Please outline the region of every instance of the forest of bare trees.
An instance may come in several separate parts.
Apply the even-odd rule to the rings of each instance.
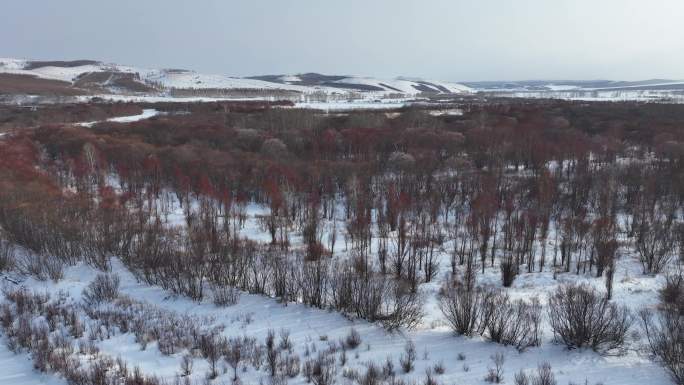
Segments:
[[[681,212],[684,195],[684,107],[675,105],[541,101],[462,105],[464,116],[432,116],[418,108],[406,108],[398,116],[381,111],[326,115],[316,111],[273,107],[259,103],[211,103],[182,106],[183,112],[129,124],[102,122],[90,128],[65,125],[46,125],[18,131],[0,142],[0,237],[33,252],[17,259],[0,256],[0,268],[12,268],[45,279],[60,279],[63,266],[84,262],[107,272],[112,257],[118,258],[142,281],[194,299],[211,298],[218,304],[233,304],[242,291],[338,312],[381,324],[389,330],[415,327],[424,313],[421,285],[445,276],[439,296],[440,309],[456,334],[475,335],[522,350],[541,344],[541,318],[548,317],[556,341],[572,348],[590,348],[599,352],[620,351],[635,326],[645,326],[652,351],[682,383],[681,351],[684,328],[681,306],[666,305],[656,318],[611,303],[616,265],[621,258],[636,258],[645,274],[671,273],[678,291],[663,303],[681,303],[681,274],[673,273],[684,261],[684,223]],[[605,288],[565,285],[552,294],[545,309],[537,299],[512,299],[504,292],[522,274],[549,272],[555,277],[566,275],[601,277]],[[269,241],[257,241],[244,234],[249,211],[254,204],[264,209],[258,222]],[[327,385],[325,356],[306,369],[314,382]],[[241,361],[240,347],[250,341],[227,341],[227,356],[235,362]],[[498,269],[498,287],[483,287],[478,280],[489,269]],[[176,204],[183,210],[180,222],[168,220]],[[578,313],[579,308],[592,310],[590,318]],[[170,112],[179,106],[160,106]]]

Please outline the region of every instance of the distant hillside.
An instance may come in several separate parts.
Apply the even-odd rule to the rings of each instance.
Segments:
[[[40,83],[50,92],[58,95],[93,94],[191,95],[240,96],[248,97],[266,94],[274,95],[319,94],[327,95],[366,94],[372,97],[397,96],[414,96],[424,94],[457,94],[473,92],[469,87],[457,83],[419,80],[395,79],[379,79],[367,77],[340,75],[325,75],[314,73],[291,75],[269,75],[249,77],[236,77],[218,74],[205,74],[183,69],[150,69],[105,63],[93,60],[55,61],[36,61],[6,58],[0,60],[0,84],[13,84],[0,89],[0,92],[34,94],[40,90]],[[24,88],[16,79],[30,79]]]
[[[680,80],[656,79],[651,80],[633,81],[589,80],[540,80],[518,81],[496,81],[464,82],[464,84],[479,91],[570,91],[574,90],[581,91],[626,90],[649,90],[684,89],[684,81]]]
[[[268,75],[251,77],[251,79],[267,81],[287,85],[297,85],[311,87],[323,87],[356,91],[361,92],[399,93],[412,95],[421,93],[436,94],[455,94],[473,92],[470,88],[461,84],[449,82],[417,80],[410,80],[401,78],[386,80],[367,77],[339,75],[324,75],[316,73],[307,73],[295,75]]]

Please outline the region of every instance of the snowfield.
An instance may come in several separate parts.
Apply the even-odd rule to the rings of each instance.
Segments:
[[[405,99],[385,99],[381,100],[347,100],[320,102],[299,102],[295,103],[295,107],[300,108],[314,109],[328,111],[362,110],[363,109],[392,109],[401,108],[409,104],[409,100]]]
[[[382,80],[373,78],[356,76],[354,77],[349,77],[336,81],[336,83],[345,84],[359,84],[383,89],[389,93],[417,94],[421,87],[431,90],[432,92],[443,93],[447,90],[451,93],[471,93],[473,90],[466,86],[459,84],[446,82],[432,81],[415,81],[403,79]]]
[[[294,85],[275,83],[260,80],[226,76],[222,75],[201,74],[193,71],[183,71],[153,70],[146,73],[145,79],[153,82],[157,82],[167,88],[222,89],[281,89],[302,92],[313,92],[320,89],[312,89],[308,87]]]
[[[31,359],[31,357],[27,354],[22,353],[16,354],[9,350],[5,343],[4,337],[0,337],[0,367],[2,370],[0,373],[0,384],[25,385],[65,385],[66,381],[53,375],[35,373]]]
[[[106,122],[126,123],[134,122],[142,120],[151,118],[155,116],[160,115],[160,112],[154,109],[144,109],[142,113],[137,115],[124,116],[109,118],[104,121],[108,121]],[[78,125],[86,127],[90,127],[102,121],[94,121],[92,122],[88,122],[76,123]]]
[[[491,96],[506,97],[548,99],[556,99],[582,101],[607,102],[623,102],[627,101],[648,102],[675,103],[684,103],[684,93],[664,90],[628,90],[624,89],[614,90],[605,89],[597,90],[590,90],[580,89],[562,90],[544,91],[515,91],[505,92],[497,91],[491,92]]]

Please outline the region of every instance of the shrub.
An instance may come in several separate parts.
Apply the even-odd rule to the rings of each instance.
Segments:
[[[224,350],[224,358],[233,369],[233,380],[235,383],[238,379],[238,369],[241,362],[243,360],[245,347],[244,348],[243,340],[239,338],[232,338],[228,340]]]
[[[181,365],[181,376],[188,376],[192,374],[193,364],[193,359],[192,355],[188,354],[186,354],[182,356],[180,367]]]
[[[401,327],[411,329],[417,326],[424,316],[423,309],[423,299],[419,292],[411,290],[410,286],[403,282],[386,281],[388,286],[387,291],[389,293],[383,301],[382,306],[385,311],[376,317],[382,322],[384,328],[390,331],[394,331]],[[382,299],[381,295],[378,299]]]
[[[502,279],[502,285],[505,287],[511,287],[514,281],[518,274],[518,264],[511,260],[506,260],[501,262],[500,267]]]
[[[434,365],[434,371],[437,375],[441,375],[445,373],[445,367],[443,361],[440,360],[437,364]]]
[[[439,308],[454,332],[457,334],[470,336],[477,328],[482,309],[483,295],[482,290],[478,289],[468,290],[462,286],[457,286],[448,281],[447,284],[440,290],[439,301]]]
[[[511,301],[507,295],[498,291],[486,290],[478,288],[470,290],[447,283],[440,293],[440,309],[452,328],[457,334],[466,335],[471,335],[476,332],[484,335],[492,341],[506,345],[512,345],[521,351],[531,346],[536,346],[540,345],[541,305],[536,297],[529,303],[523,300]]]
[[[13,251],[9,242],[5,242],[0,239],[0,272],[12,269],[14,266]]]
[[[347,336],[346,335],[345,341],[345,345],[350,349],[354,349],[358,347],[361,343],[362,342],[360,334],[355,330],[357,329],[352,328]]]
[[[646,335],[651,353],[657,358],[668,371],[676,384],[684,384],[684,317],[672,308],[665,308],[655,319],[651,311],[646,309],[640,312],[641,322]]]
[[[661,302],[665,307],[670,308],[682,315],[684,315],[684,275],[682,272],[666,275],[666,282],[664,286],[660,291],[660,296]]]
[[[63,268],[64,266],[62,262],[56,258],[45,257],[43,260],[44,270],[50,279],[56,282],[63,278]]]
[[[511,301],[507,295],[500,292],[495,292],[485,297],[484,306],[481,323],[483,328],[486,332],[487,336],[491,341],[505,345],[511,345],[522,351],[531,346],[538,346],[540,342],[541,306],[537,298],[533,298],[531,303],[521,300]]]
[[[383,375],[385,377],[390,378],[394,378],[395,376],[394,364],[390,356],[389,358],[389,355],[386,359],[382,369]]]
[[[378,385],[382,384],[382,372],[374,363],[370,362],[366,364],[367,368],[366,371],[360,379],[359,384],[362,385]]]
[[[39,280],[45,280],[50,279],[54,281],[58,281],[63,278],[63,262],[57,258],[44,256],[31,253],[26,253],[17,264],[19,269],[22,273],[36,277]]]
[[[627,334],[633,322],[633,318],[629,309],[610,303],[606,295],[602,295],[592,288],[584,285],[561,285],[549,299],[548,313],[555,340],[564,344],[570,349],[588,347],[599,353],[606,353],[612,351],[621,351],[626,341]]]
[[[416,355],[416,351],[414,343],[411,340],[406,343],[404,350],[406,351],[402,355],[399,360],[400,361],[400,365],[404,373],[410,373],[414,369],[415,365]]]
[[[637,230],[635,242],[635,248],[639,255],[645,274],[653,274],[661,272],[667,265],[671,259],[675,244],[674,232],[672,228],[672,221],[662,217],[648,217],[642,218]]]
[[[492,361],[493,365],[488,370],[488,372],[484,380],[491,383],[502,383],[504,379],[504,375],[503,366],[505,361],[503,353],[498,352],[490,357]]]
[[[334,360],[321,353],[319,353],[318,357],[312,361],[309,361],[308,369],[311,380],[314,385],[331,385],[334,383],[336,372],[336,368]]]
[[[547,362],[542,362],[538,367],[536,376],[532,378],[532,385],[556,385],[557,381],[555,380],[555,376],[551,369],[551,365]]]
[[[427,368],[425,372],[426,375],[423,385],[438,385],[438,384],[434,377],[431,369],[429,368]]]
[[[280,332],[280,338],[279,347],[281,350],[290,351],[292,350],[293,346],[292,342],[290,338],[290,333],[289,329],[281,329]]]
[[[217,285],[212,288],[212,295],[213,303],[217,306],[230,306],[234,305],[238,303],[240,298],[240,294],[239,290],[229,286],[221,286]]]
[[[275,334],[273,330],[268,330],[268,332],[265,340],[266,354],[266,358],[269,370],[271,377],[276,376],[277,372],[277,364],[279,355],[279,351],[276,349],[275,342]]]
[[[514,384],[517,385],[529,385],[530,381],[528,376],[522,368],[519,372],[515,373],[514,378]]]
[[[98,274],[94,280],[83,290],[83,299],[86,304],[93,305],[100,304],[98,303],[112,301],[118,297],[120,281],[118,275]]]
[[[346,364],[348,360],[346,352],[346,348],[343,347],[341,350],[340,355],[339,362],[340,360],[340,366],[344,367]]]
[[[210,370],[207,376],[209,379],[213,379],[218,376],[217,365],[222,353],[222,347],[221,349],[222,342],[217,336],[209,334],[211,335],[201,335],[199,342],[199,347],[202,354],[209,364]]]
[[[290,378],[294,378],[298,376],[300,372],[300,359],[298,355],[294,354],[292,355],[288,354],[281,360],[282,368],[282,372]]]

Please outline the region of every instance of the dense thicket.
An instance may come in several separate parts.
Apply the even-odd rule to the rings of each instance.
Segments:
[[[424,109],[410,108],[394,112],[362,112],[330,114],[258,103],[220,103],[154,106],[170,114],[130,124],[100,123],[93,127],[43,126],[0,140],[0,223],[4,237],[41,255],[19,262],[22,268],[47,277],[59,277],[59,265],[45,271],[46,259],[71,263],[83,259],[106,270],[110,256],[116,255],[143,280],[198,299],[207,295],[207,291],[230,287],[339,311],[385,324],[389,328],[415,325],[421,317],[419,286],[447,269],[459,291],[476,290],[476,276],[489,267],[499,268],[502,286],[511,286],[520,272],[549,271],[605,277],[608,301],[611,295],[615,261],[621,247],[634,248],[646,274],[659,273],[682,256],[684,233],[679,213],[684,195],[682,161],[684,154],[684,106],[628,103],[593,104],[553,101],[462,104],[463,116],[435,115]],[[257,243],[241,235],[252,202],[269,208],[258,220],[270,242]],[[527,340],[528,332],[490,323],[486,335],[523,348],[535,344]],[[527,314],[531,305],[513,302],[503,297],[508,314]],[[463,334],[473,333],[472,319],[454,319],[454,329]],[[184,210],[182,222],[169,222],[170,208],[178,202]],[[437,254],[447,252],[451,257],[448,266],[437,264]],[[468,308],[479,300],[466,298],[453,306]]]

